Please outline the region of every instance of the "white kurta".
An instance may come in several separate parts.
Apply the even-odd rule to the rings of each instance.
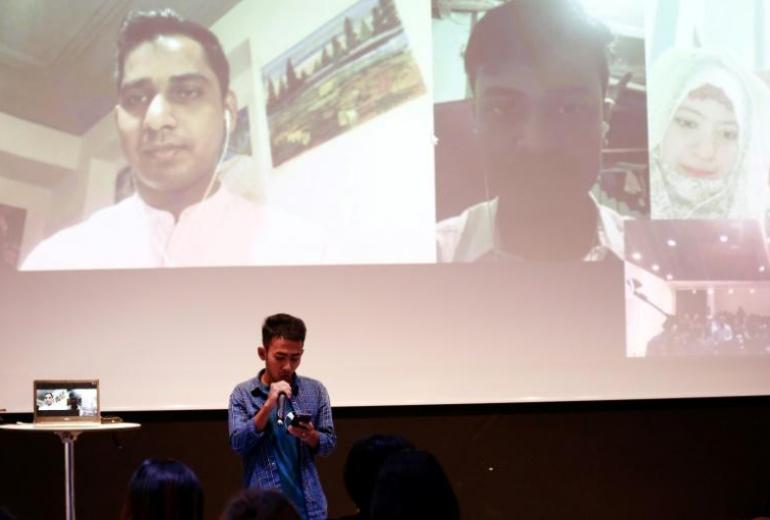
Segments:
[[[84,222],[61,231],[40,243],[25,260],[21,270],[101,269],[202,266],[275,265],[306,265],[323,263],[326,246],[325,234],[318,227],[277,208],[235,194],[224,182],[214,194],[202,202],[184,209],[176,223],[171,213],[149,206],[136,194],[113,206],[97,211]]]
[[[439,222],[437,226],[437,253],[439,262],[475,262],[494,259],[522,260],[501,250],[497,245],[498,239],[495,232],[495,222],[497,210],[497,198],[479,203],[468,208],[459,215]],[[582,261],[599,261],[604,259],[610,251],[623,258],[623,217],[611,209],[597,204],[599,219],[597,231],[597,245],[587,251]]]

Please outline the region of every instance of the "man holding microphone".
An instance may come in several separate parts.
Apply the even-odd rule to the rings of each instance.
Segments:
[[[290,500],[302,518],[310,520],[326,518],[327,505],[314,460],[316,455],[326,456],[332,452],[336,444],[330,403],[327,391],[319,381],[296,374],[303,352],[306,329],[303,321],[287,314],[277,314],[266,318],[262,328],[262,343],[257,352],[266,365],[255,377],[239,384],[232,392],[228,409],[230,442],[233,449],[242,457],[244,468],[244,483],[245,487],[277,488]]]

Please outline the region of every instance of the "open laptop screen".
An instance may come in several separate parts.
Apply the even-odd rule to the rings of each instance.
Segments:
[[[51,380],[45,381],[39,380],[34,382],[34,422],[59,421],[99,421],[99,407],[98,380]]]

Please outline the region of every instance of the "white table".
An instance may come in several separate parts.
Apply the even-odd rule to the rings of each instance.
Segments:
[[[21,423],[0,425],[0,429],[14,431],[37,432],[49,432],[54,433],[60,438],[64,445],[65,467],[65,488],[66,520],[75,520],[74,460],[74,444],[80,434],[86,432],[102,432],[107,431],[114,432],[122,430],[135,429],[140,427],[140,423],[96,423],[75,422],[71,424]]]

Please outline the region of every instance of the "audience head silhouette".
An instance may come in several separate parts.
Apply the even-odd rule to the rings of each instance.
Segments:
[[[201,520],[203,516],[203,490],[195,473],[183,463],[172,459],[147,459],[138,468],[131,479],[122,517],[125,520]]]
[[[301,520],[299,515],[288,500],[279,492],[275,490],[255,488],[251,488],[242,491],[230,501],[219,520]]]
[[[458,501],[445,472],[434,456],[427,452],[418,450],[412,450],[392,454],[385,462],[377,478],[371,504],[370,515],[371,520],[404,520],[438,518],[445,520],[458,520],[460,516]]]
[[[347,492],[352,500],[363,515],[367,515],[370,508],[371,500],[377,476],[386,459],[394,453],[414,448],[411,442],[401,436],[376,434],[356,441],[353,445],[347,457],[344,468],[344,480]]]

